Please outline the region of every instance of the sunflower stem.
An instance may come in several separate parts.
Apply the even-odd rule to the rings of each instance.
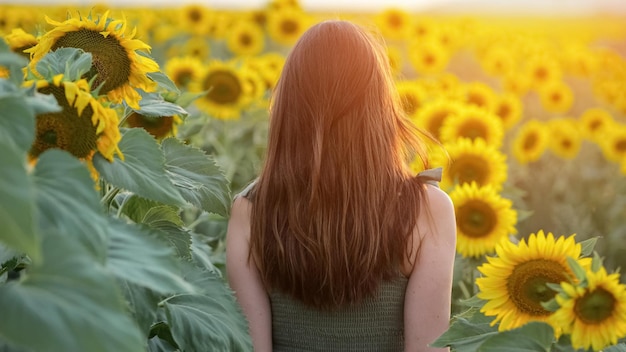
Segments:
[[[102,198],[101,203],[105,205],[106,209],[109,210],[116,195],[121,191],[119,188],[115,187],[111,187],[107,192],[105,196]]]

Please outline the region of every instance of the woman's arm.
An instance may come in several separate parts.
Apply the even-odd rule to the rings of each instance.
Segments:
[[[259,273],[253,262],[249,261],[250,220],[251,202],[242,197],[237,197],[233,204],[226,237],[226,265],[228,281],[249,323],[249,329],[255,352],[272,351],[271,310],[268,296],[262,284]]]
[[[434,186],[427,186],[427,200],[424,204],[419,216],[417,227],[420,231],[415,234],[417,241],[413,241],[421,247],[415,259],[406,291],[404,311],[405,345],[405,351],[444,351],[450,349],[441,349],[429,348],[428,344],[432,343],[448,329],[450,317],[453,267],[456,250],[456,223],[453,204],[446,193]]]

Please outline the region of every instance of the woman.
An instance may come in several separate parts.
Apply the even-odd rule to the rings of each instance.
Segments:
[[[287,58],[272,100],[266,161],[257,180],[234,200],[227,235],[227,272],[229,281],[247,319],[255,351],[429,351],[428,345],[448,328],[456,232],[454,209],[449,197],[431,182],[438,179],[437,170],[430,170],[419,175],[412,174],[407,164],[417,153],[427,166],[422,137],[402,113],[383,44],[362,28],[349,22],[332,20],[313,25],[298,41]]]

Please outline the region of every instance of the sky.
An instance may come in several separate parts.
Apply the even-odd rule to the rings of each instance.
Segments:
[[[544,14],[555,15],[617,13],[626,14],[626,0],[300,0],[300,4],[307,10],[336,11],[354,11],[355,9],[363,11],[377,11],[387,7],[398,7],[413,11],[472,12],[491,13]],[[169,6],[173,4],[198,3],[217,8],[262,8],[268,0],[178,0],[174,2],[170,0],[21,0],[0,0],[0,4],[5,3],[57,3],[83,5],[87,5],[95,3],[105,3],[118,6]]]

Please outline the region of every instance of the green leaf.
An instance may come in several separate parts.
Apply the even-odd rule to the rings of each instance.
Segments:
[[[455,317],[448,330],[441,335],[438,339],[433,342],[430,346],[435,347],[444,347],[448,346],[453,347],[456,352],[472,352],[477,351],[478,347],[485,341],[492,336],[498,334],[497,328],[490,326],[490,322],[492,318],[485,317],[477,308],[471,308],[462,314]]]
[[[8,68],[9,72],[9,77],[8,79],[16,85],[22,84],[23,80],[23,74],[22,69],[28,65],[28,61],[22,56],[11,51],[11,50],[7,43],[2,39],[0,39],[0,66]]]
[[[0,287],[0,310],[4,318],[0,320],[0,336],[10,343],[35,351],[65,352],[74,351],[107,352],[112,351],[145,351],[145,341],[137,327],[127,314],[124,304],[114,280],[85,250],[75,239],[77,234],[70,234],[52,230],[43,237],[43,263],[32,266],[20,281],[12,281]]]
[[[133,109],[135,112],[148,117],[158,117],[178,115],[186,116],[188,113],[185,109],[178,105],[164,100],[162,96],[158,93],[147,93],[140,90],[141,98],[139,102],[140,109]]]
[[[182,351],[251,351],[252,347],[245,319],[241,313],[230,291],[221,280],[213,278],[211,293],[204,295],[178,295],[165,300],[164,307],[172,335]]]
[[[0,131],[7,133],[2,135],[3,144],[7,143],[6,139],[12,140],[20,150],[25,152],[29,150],[32,145],[34,140],[35,122],[35,116],[33,110],[29,106],[25,97],[20,94],[0,94],[0,111],[2,111],[2,118],[0,118]],[[5,134],[7,138],[4,138]]]
[[[159,71],[160,72],[151,72],[147,73],[147,76],[158,84],[159,86],[167,91],[174,92],[177,94],[180,94],[180,90],[175,84],[168,76],[163,73]],[[144,56],[148,57],[150,56],[145,54],[146,53],[137,52]]]
[[[605,352],[626,352],[626,343],[618,343],[620,344],[613,345],[603,349],[602,351]]]
[[[123,136],[118,146],[124,155],[123,162],[116,154],[114,162],[110,162],[97,152],[94,156],[93,162],[101,177],[111,184],[119,188],[125,189],[142,197],[164,203],[178,206],[184,205],[185,201],[171,182],[165,172],[165,159],[156,140],[142,128],[122,129]]]
[[[14,249],[29,254],[34,261],[39,261],[41,257],[40,243],[41,241],[36,224],[35,190],[32,179],[28,177],[25,165],[26,161],[26,154],[18,149],[10,140],[0,139],[0,148],[3,152],[0,155],[0,198],[0,224],[2,224],[2,231],[0,231],[0,242]]]
[[[165,340],[161,339],[157,336],[155,336],[148,340],[148,352],[177,352],[181,351],[177,348],[173,347],[170,343]]]
[[[37,207],[40,215],[40,229],[57,229],[62,233],[76,236],[76,240],[83,244],[95,258],[104,263],[106,243],[108,237],[107,222],[101,206],[99,196],[95,189],[95,185],[86,166],[77,159],[67,152],[56,149],[50,149],[41,154],[35,168],[34,177],[36,192]]]
[[[594,249],[598,239],[598,237],[593,237],[588,239],[587,239],[580,242],[581,246],[581,256],[586,257],[592,254],[593,250]]]
[[[131,225],[113,219],[109,222],[110,238],[106,266],[117,278],[129,281],[137,285],[145,287],[162,294],[169,294],[187,292],[194,292],[194,287],[183,280],[180,264],[174,255],[173,249],[160,239],[153,235],[149,229]]]
[[[152,290],[125,280],[118,280],[118,283],[127,302],[129,311],[142,332],[145,338],[147,338],[151,327],[154,323],[157,316],[158,304],[162,298]]]
[[[550,351],[550,348],[555,338],[553,329],[549,324],[542,322],[530,322],[520,327],[512,330],[501,332],[488,338],[485,342],[481,344],[477,351],[482,352],[499,352],[503,351],[512,352],[525,352]]]
[[[566,257],[567,261],[575,276],[581,283],[585,281],[586,277],[585,269],[580,265],[576,259],[570,257]]]
[[[216,213],[224,216],[228,215],[231,199],[229,187],[229,183],[212,158],[199,149],[184,144],[175,138],[167,138],[161,143],[166,160],[165,164],[168,176],[184,198],[193,205],[208,212]]]
[[[201,97],[207,94],[207,90],[202,92],[183,92],[176,100],[176,104],[184,108],[188,106],[196,100]]]
[[[594,251],[592,261],[591,270],[595,273],[603,267],[603,259],[598,253]]]
[[[36,71],[46,79],[50,79],[59,74],[64,74],[64,78],[71,81],[75,81],[79,79],[92,68],[92,57],[91,53],[86,52],[81,49],[70,47],[61,47],[52,52],[47,53],[36,65]]]

